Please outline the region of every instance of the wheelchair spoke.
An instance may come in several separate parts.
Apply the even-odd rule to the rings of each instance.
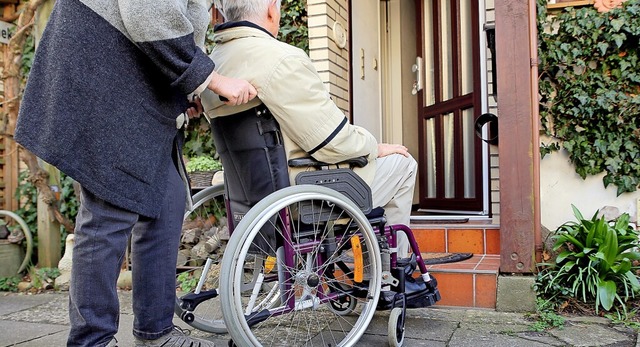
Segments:
[[[247,213],[232,236],[223,260],[223,272],[231,275],[221,278],[221,300],[231,335],[238,345],[271,346],[351,346],[362,335],[375,310],[380,288],[380,273],[381,267],[376,236],[363,214],[339,193],[320,187],[295,186],[281,190],[268,196]],[[359,283],[354,281],[352,242],[354,236],[359,238],[362,249],[357,254],[369,278]],[[240,288],[240,275],[246,273],[248,266],[255,279],[250,290]],[[303,217],[298,213],[304,209],[310,214]],[[262,234],[265,229],[273,233],[268,236]]]

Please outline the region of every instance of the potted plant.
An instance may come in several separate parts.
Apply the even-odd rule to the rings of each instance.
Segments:
[[[222,170],[222,166],[220,162],[212,157],[203,155],[191,158],[186,161],[186,170],[189,175],[193,188],[210,186],[212,179],[216,171]]]

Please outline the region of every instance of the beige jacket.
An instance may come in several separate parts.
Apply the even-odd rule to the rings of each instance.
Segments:
[[[345,116],[332,100],[310,59],[302,50],[273,38],[269,33],[254,25],[247,22],[228,23],[217,29],[214,36],[215,46],[210,56],[216,64],[216,71],[225,76],[248,80],[257,89],[258,97],[249,103],[241,106],[228,106],[222,103],[215,94],[208,90],[201,95],[207,117],[220,117],[237,113],[263,103],[268,107],[280,125],[283,135],[288,159],[312,155],[317,160],[329,163],[335,163],[359,156],[368,156],[369,163],[365,168],[355,171],[370,184],[375,172],[375,160],[377,156],[377,142],[373,135],[363,128],[350,124]],[[295,173],[290,169],[292,184]]]

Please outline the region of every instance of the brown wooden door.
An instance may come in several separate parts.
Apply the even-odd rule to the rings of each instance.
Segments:
[[[416,0],[418,33],[417,48],[423,58],[423,89],[418,92],[420,187],[420,208],[431,211],[468,212],[476,213],[483,210],[482,153],[482,142],[474,134],[474,121],[481,109],[478,0]]]

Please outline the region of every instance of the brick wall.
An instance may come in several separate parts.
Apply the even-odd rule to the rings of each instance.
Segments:
[[[349,56],[348,51],[349,43],[343,48],[338,47],[334,39],[334,28],[337,21],[346,31],[348,27],[348,0],[307,0],[309,36],[309,54],[334,101],[345,114],[349,115]]]

